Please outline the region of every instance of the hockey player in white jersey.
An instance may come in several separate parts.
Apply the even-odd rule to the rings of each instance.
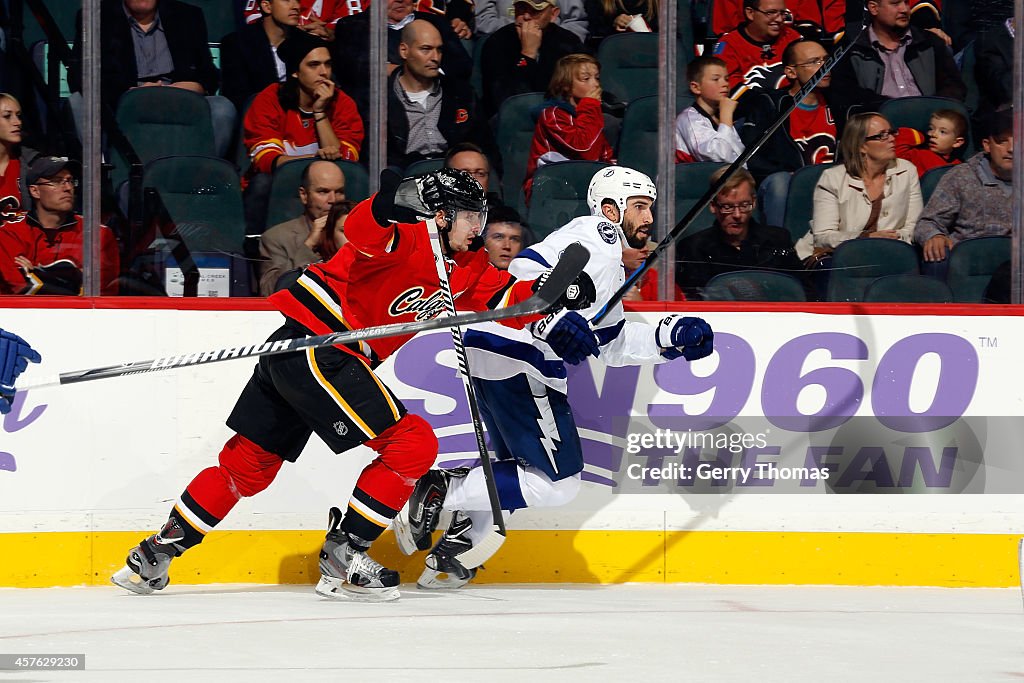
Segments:
[[[584,462],[580,440],[566,395],[566,367],[543,336],[557,321],[549,318],[521,331],[490,324],[472,327],[464,336],[482,416],[497,458],[493,469],[502,510],[508,512],[527,507],[563,506],[578,494]],[[627,247],[641,248],[647,243],[653,222],[652,206],[658,193],[650,177],[632,169],[615,166],[597,172],[588,187],[588,203],[593,215],[577,218],[519,254],[511,263],[508,270],[518,278],[534,279],[553,267],[565,247],[577,241],[592,253],[585,271],[594,285],[577,312],[589,321],[625,280],[621,251]],[[408,504],[395,521],[395,536],[405,554],[428,549],[442,510],[453,513],[449,527],[427,557],[425,569],[418,582],[422,588],[455,588],[471,580],[477,570],[465,568],[457,558],[491,530],[492,516],[483,470],[479,467],[431,471],[421,478]],[[692,361],[711,354],[714,333],[703,319],[670,314],[654,325],[626,320],[619,302],[594,330],[601,360],[611,366],[663,363],[681,357]],[[587,357],[585,350],[574,357],[560,349],[567,362],[578,363]],[[557,316],[577,314],[563,309]]]

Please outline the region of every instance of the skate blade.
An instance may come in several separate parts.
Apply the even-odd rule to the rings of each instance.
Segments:
[[[412,555],[419,550],[414,540],[408,518],[408,505],[401,509],[399,513],[393,521],[392,529],[399,549],[404,555]]]
[[[322,576],[314,591],[324,597],[335,600],[343,600],[361,602],[385,602],[397,600],[401,595],[397,587],[375,588],[367,588],[355,586],[347,583],[340,579]]]
[[[475,572],[471,572],[469,577],[461,579],[454,574],[443,572],[439,572],[428,567],[424,569],[421,575],[417,581],[417,587],[426,590],[448,590],[460,588],[470,582],[475,575]]]
[[[150,584],[126,565],[126,566],[114,573],[110,578],[111,583],[137,594],[142,595],[147,595],[152,594],[155,590]]]

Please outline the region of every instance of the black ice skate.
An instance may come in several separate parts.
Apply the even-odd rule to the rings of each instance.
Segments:
[[[158,533],[144,540],[129,552],[125,566],[111,577],[111,582],[136,594],[147,595],[164,588],[169,584],[168,570],[172,559],[182,554],[184,550],[176,543],[184,539],[184,532],[178,524],[177,520],[172,517]]]
[[[466,477],[470,468],[454,468],[452,469],[432,469],[419,479],[409,500],[399,513],[393,523],[393,530],[400,550],[407,555],[411,555],[417,551],[428,550],[432,543],[432,534],[437,527],[451,479]]]
[[[399,573],[384,567],[366,554],[368,544],[340,530],[342,514],[338,508],[330,508],[329,530],[320,553],[319,566],[322,576],[315,590],[319,594],[327,598],[366,601],[389,601],[399,598]]]
[[[425,589],[453,589],[463,586],[474,578],[477,572],[476,568],[466,569],[457,556],[473,547],[468,535],[473,523],[469,517],[460,512],[455,512],[450,525],[425,560],[426,567],[417,582],[418,587]]]

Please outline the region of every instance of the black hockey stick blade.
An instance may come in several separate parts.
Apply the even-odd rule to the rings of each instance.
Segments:
[[[368,340],[449,328],[455,325],[469,325],[549,312],[584,268],[590,257],[589,252],[579,244],[577,249],[569,248],[537,292],[527,300],[509,307],[478,312],[469,312],[450,317],[382,325],[316,336],[260,343],[251,345],[183,354],[62,373],[18,384],[17,391],[84,382],[129,375],[135,375],[265,355],[273,355],[332,345],[355,343]]]
[[[658,243],[638,269],[633,272],[595,315],[591,320],[592,326],[600,323],[652,266],[669,245],[681,237],[704,209],[712,201],[731,178],[764,144],[789,117],[796,108],[817,86],[820,82],[843,58],[867,26],[867,23],[861,25],[857,33],[844,42],[821,66],[818,70],[793,97],[793,101],[787,107],[765,131],[759,139],[745,148],[744,152],[731,164],[723,175],[705,193],[663,239]]]

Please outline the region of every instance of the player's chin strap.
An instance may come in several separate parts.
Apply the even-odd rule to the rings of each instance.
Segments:
[[[639,268],[629,275],[620,287],[599,310],[590,321],[595,327],[606,317],[630,290],[646,273],[669,245],[681,237],[704,209],[718,194],[725,185],[784,123],[796,108],[832,70],[851,48],[866,28],[871,16],[866,14],[864,22],[856,33],[842,44],[821,66],[818,70],[800,89],[794,96],[792,101],[756,142],[746,147],[743,153],[730,165],[726,171],[691,208],[677,224],[657,245]]]
[[[467,396],[475,437],[484,475],[493,518],[493,527],[484,538],[474,543],[473,547],[457,556],[460,563],[467,569],[478,567],[495,554],[505,541],[506,531],[492,465],[487,449],[477,400],[472,382],[469,362],[460,327],[455,324],[450,328],[458,361],[460,374]],[[439,235],[436,219],[430,217],[426,222],[445,309],[443,316],[452,316],[456,314],[454,298],[449,282],[442,245],[443,238],[447,247],[447,229]]]

